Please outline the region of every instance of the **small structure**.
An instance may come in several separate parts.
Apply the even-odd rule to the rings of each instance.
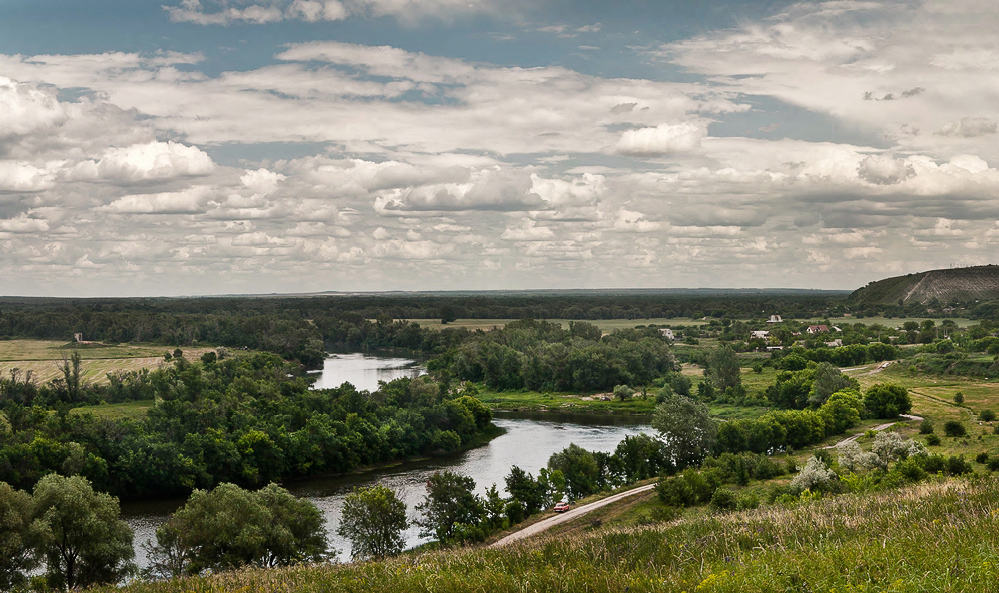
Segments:
[[[769,319],[766,323],[771,324],[781,323],[782,319],[780,315],[770,315]]]
[[[675,337],[671,328],[660,328],[660,332],[663,337],[671,341],[675,340]]]
[[[75,342],[79,343],[83,343],[83,334],[81,333],[74,333],[74,336]]]
[[[829,328],[825,325],[811,325],[806,329],[806,333],[814,335],[820,333],[829,333]]]
[[[751,331],[750,339],[757,339],[757,338],[766,340],[770,337],[770,332],[765,330],[757,330],[755,331]]]
[[[835,339],[835,340],[828,342],[824,343],[828,347],[839,347],[843,345],[842,339]]]

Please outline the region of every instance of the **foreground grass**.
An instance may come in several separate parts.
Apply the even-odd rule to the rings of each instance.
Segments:
[[[279,570],[252,570],[158,583],[141,583],[101,589],[108,592],[151,593],[242,591],[357,591],[394,593],[421,592],[606,592],[685,591],[689,592],[882,591],[999,591],[999,483],[992,478],[977,482],[962,480],[938,480],[887,493],[841,496],[790,507],[776,506],[730,514],[703,516],[655,526],[600,530],[549,537],[499,550],[472,549],[407,555],[386,562],[302,567]]]

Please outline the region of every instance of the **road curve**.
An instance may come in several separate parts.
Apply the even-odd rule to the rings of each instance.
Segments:
[[[655,488],[655,484],[650,484],[616,494],[594,502],[579,506],[566,512],[537,522],[490,544],[489,548],[500,548],[542,532],[556,525],[573,520],[592,511],[636,494],[649,491]]]
[[[823,447],[823,449],[829,449],[838,448],[848,443],[858,440],[864,433],[859,433],[829,446]],[[875,426],[869,430],[882,431],[898,423],[899,422],[891,422]],[[922,421],[923,417],[914,415],[902,414],[901,417],[907,420]]]

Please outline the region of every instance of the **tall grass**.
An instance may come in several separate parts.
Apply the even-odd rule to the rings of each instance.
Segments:
[[[778,506],[679,521],[663,525],[592,532],[582,535],[544,538],[498,550],[473,549],[412,554],[382,562],[347,565],[328,565],[278,570],[252,570],[160,583],[136,583],[122,589],[108,587],[107,592],[153,593],[239,591],[357,591],[395,593],[420,592],[605,592],[684,591],[688,592],[883,591],[999,591],[999,481],[989,478],[975,481],[941,479],[886,493],[840,496],[789,507]]]

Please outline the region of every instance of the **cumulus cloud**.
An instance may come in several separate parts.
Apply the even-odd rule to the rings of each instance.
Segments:
[[[865,158],[858,167],[858,174],[860,178],[871,183],[887,185],[897,183],[915,174],[913,167],[902,159],[896,159],[889,155],[872,155]]]
[[[48,128],[58,126],[66,120],[67,115],[57,99],[52,95],[39,89],[33,85],[19,83],[0,75],[0,139],[11,136],[28,134],[42,128]]]
[[[119,214],[190,214],[203,211],[205,204],[214,194],[214,189],[207,186],[196,186],[185,190],[176,192],[166,192],[151,194],[135,194],[124,196],[105,206],[95,208],[95,211]]]
[[[16,218],[10,219],[0,219],[0,231],[12,233],[40,233],[49,231],[50,227],[48,221],[43,219],[30,217],[27,214],[23,213]]]
[[[83,180],[99,180],[125,184],[167,180],[180,177],[202,176],[210,174],[214,169],[214,163],[204,151],[196,147],[173,142],[154,142],[107,149],[98,161],[84,161],[76,165],[71,173],[72,178]]]
[[[626,131],[621,137],[615,150],[620,154],[635,156],[660,156],[675,153],[680,153],[693,151],[699,148],[701,141],[707,134],[706,126],[699,123],[686,122],[678,124],[662,124],[656,127]]]
[[[36,167],[25,162],[9,161],[0,160],[0,192],[37,192],[53,187],[53,176],[49,170]]]

